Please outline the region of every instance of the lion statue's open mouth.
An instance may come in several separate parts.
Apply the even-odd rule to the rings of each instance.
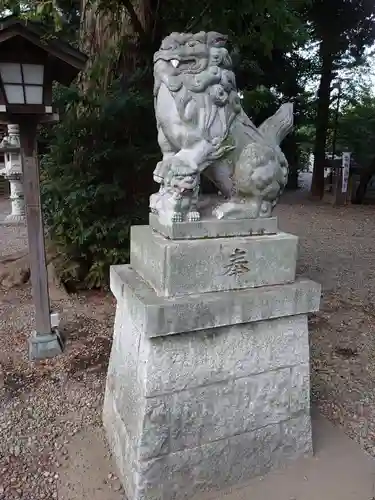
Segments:
[[[189,59],[183,59],[181,60],[177,59],[173,59],[169,61],[171,64],[175,69],[179,68],[181,71],[188,72],[200,72],[202,69],[202,65],[197,59],[193,58]]]
[[[207,58],[187,57],[186,58],[175,55],[172,55],[172,57],[168,56],[165,54],[160,54],[156,61],[162,61],[171,66],[172,72],[176,74],[185,73],[190,73],[195,74],[199,73],[204,70],[207,66]]]

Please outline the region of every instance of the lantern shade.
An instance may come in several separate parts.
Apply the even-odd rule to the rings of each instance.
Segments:
[[[43,85],[44,79],[44,66],[36,64],[22,64],[23,79],[25,84],[38,85]]]
[[[31,86],[26,85],[25,88],[25,100],[26,104],[42,104],[43,102],[43,87],[41,86]]]
[[[17,84],[21,84],[22,82],[21,65],[17,63],[0,62],[0,71],[1,77],[4,83]]]
[[[9,104],[43,104],[44,65],[35,64],[14,63],[4,62],[0,62],[0,73],[3,84],[6,99]]]
[[[24,94],[22,85],[10,85],[4,84],[4,88],[7,100],[9,104],[24,104],[25,102],[24,98]]]

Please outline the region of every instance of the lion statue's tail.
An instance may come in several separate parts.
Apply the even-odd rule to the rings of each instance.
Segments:
[[[261,134],[264,138],[265,142],[271,145],[275,145],[279,146],[283,139],[292,131],[293,127],[294,118],[293,113],[294,110],[293,103],[284,103],[278,110],[274,115],[270,117],[262,123],[258,129]]]

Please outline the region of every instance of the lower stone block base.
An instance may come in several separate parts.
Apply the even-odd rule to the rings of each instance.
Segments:
[[[119,475],[129,500],[177,500],[185,498],[189,499],[201,493],[223,489],[236,484],[240,484],[256,476],[264,474],[273,469],[277,469],[298,458],[312,454],[310,414],[302,412],[290,419],[245,433],[198,446],[148,460],[137,461],[131,440],[127,432],[125,423],[117,411],[113,398],[106,396],[103,419],[112,452],[116,458]]]
[[[175,334],[161,334],[155,331],[150,338],[145,312],[151,307],[156,317],[164,318],[168,299],[160,299],[156,302],[138,286],[136,290],[123,278],[121,286],[118,281],[128,273],[117,273],[116,289],[117,305],[114,338],[108,372],[103,418],[108,438],[128,500],[178,500],[243,482],[312,452],[310,408],[309,356],[306,302],[301,293],[295,294],[292,307],[281,299],[285,296],[283,286],[269,288],[280,299],[268,304],[268,319],[231,324]],[[244,291],[227,292],[230,303],[237,304]],[[316,286],[313,301],[318,308],[320,289]],[[206,301],[207,293],[194,298]]]

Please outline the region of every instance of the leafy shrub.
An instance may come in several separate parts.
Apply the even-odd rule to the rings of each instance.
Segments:
[[[56,100],[58,105],[64,104],[65,111],[60,121],[44,139],[48,143],[47,152],[41,157],[41,186],[45,223],[52,242],[61,256],[59,269],[61,278],[65,283],[76,286],[79,282],[90,288],[101,286],[107,282],[109,266],[118,263],[124,263],[128,260],[130,226],[144,221],[148,211],[148,197],[152,189],[152,171],[160,155],[157,145],[151,92],[144,96],[138,89],[136,76],[125,92],[116,81],[105,95],[96,95],[93,90],[84,95],[73,89],[58,90]]]

